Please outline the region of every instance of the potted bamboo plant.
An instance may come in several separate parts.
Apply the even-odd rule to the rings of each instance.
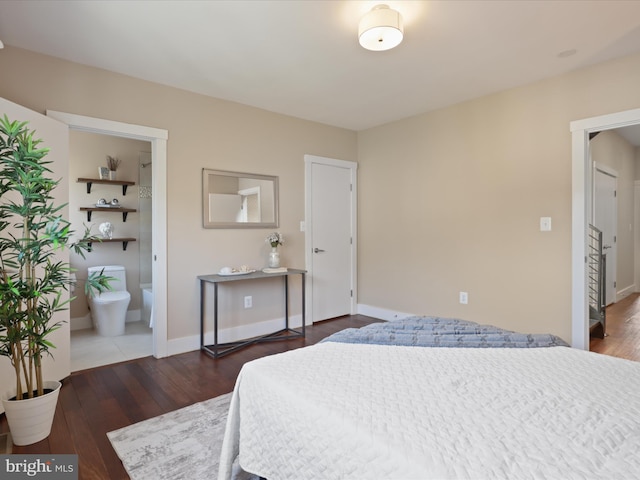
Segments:
[[[40,441],[49,435],[61,384],[57,381],[44,381],[42,373],[42,360],[55,347],[47,337],[61,326],[53,317],[56,312],[67,309],[70,300],[63,296],[64,291],[69,289],[71,268],[70,264],[57,260],[56,255],[60,249],[69,248],[84,257],[90,241],[99,241],[90,235],[90,230],[86,228],[82,239],[73,242],[69,222],[62,217],[61,212],[65,205],[56,206],[52,193],[60,181],[49,178],[52,173],[48,166],[52,162],[45,159],[49,149],[39,147],[41,140],[34,138],[34,132],[27,129],[27,122],[10,121],[5,115],[0,121],[0,356],[8,357],[15,372],[15,385],[10,391],[0,393],[14,444],[25,445]],[[108,290],[108,277],[97,275],[88,279],[85,289]],[[44,419],[42,426],[27,425],[24,432],[23,422],[32,423]]]

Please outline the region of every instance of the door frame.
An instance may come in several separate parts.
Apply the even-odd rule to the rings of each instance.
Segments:
[[[588,284],[586,262],[588,231],[588,226],[591,219],[593,173],[590,163],[589,134],[601,131],[610,130],[627,126],[640,124],[640,108],[616,113],[583,119],[570,122],[570,130],[572,137],[572,316],[572,337],[571,341],[572,347],[585,350],[589,350],[589,333]]]
[[[640,210],[640,180],[635,180],[634,183],[633,195],[634,207],[634,219],[633,223],[634,233],[633,238],[634,246],[633,250],[634,254],[634,278],[635,292],[640,288]]]
[[[74,130],[86,132],[146,141],[151,142],[152,166],[152,244],[153,260],[152,277],[154,293],[153,306],[154,319],[153,338],[153,355],[156,359],[168,356],[167,297],[167,196],[166,188],[167,180],[167,149],[168,131],[151,127],[131,124],[50,110],[47,110],[46,115],[67,124],[70,130]]]
[[[304,224],[305,240],[305,263],[307,271],[306,294],[307,301],[305,310],[306,324],[310,325],[314,322],[313,313],[313,302],[312,235],[313,229],[312,206],[312,165],[317,164],[348,169],[350,173],[351,185],[351,202],[350,206],[352,249],[350,272],[351,278],[352,294],[350,304],[350,314],[357,314],[357,308],[357,193],[357,162],[341,160],[311,155],[304,155],[305,169],[305,220]]]

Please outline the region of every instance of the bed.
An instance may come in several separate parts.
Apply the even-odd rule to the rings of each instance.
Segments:
[[[244,470],[269,479],[529,479],[640,478],[640,363],[573,349],[554,335],[526,335],[460,320],[429,317],[417,317],[342,331],[315,345],[246,363],[240,372],[232,397],[220,462],[219,479],[231,479],[234,459]]]

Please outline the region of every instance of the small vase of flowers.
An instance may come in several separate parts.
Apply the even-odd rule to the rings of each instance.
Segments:
[[[276,268],[280,266],[280,258],[277,246],[284,244],[284,238],[282,234],[278,232],[271,232],[266,238],[266,242],[270,244],[271,250],[269,254],[268,265],[271,268]]]

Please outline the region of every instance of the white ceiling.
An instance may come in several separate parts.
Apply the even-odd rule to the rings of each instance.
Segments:
[[[499,1],[384,1],[404,16],[405,40],[398,48],[384,52],[364,51],[356,41],[359,18],[381,1],[312,1],[242,1],[118,1],[84,0],[62,1],[0,1],[0,39],[6,44],[164,84],[293,116],[355,130],[360,130],[485,95],[640,51],[640,1],[523,0]],[[567,57],[560,53],[577,49],[576,53]]]

